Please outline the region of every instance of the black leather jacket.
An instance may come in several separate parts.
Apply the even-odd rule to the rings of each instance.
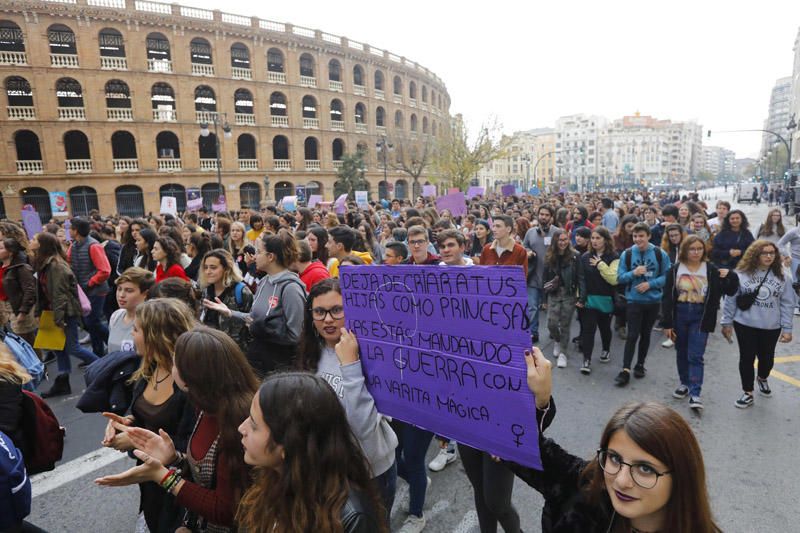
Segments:
[[[341,515],[343,528],[345,533],[372,533],[379,530],[377,518],[370,504],[361,492],[351,489],[348,496],[348,500],[342,508]]]

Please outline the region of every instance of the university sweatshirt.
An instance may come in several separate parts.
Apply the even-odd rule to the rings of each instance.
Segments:
[[[788,269],[783,268],[784,279],[782,281],[770,271],[752,306],[748,310],[742,311],[736,304],[736,299],[740,294],[754,292],[758,287],[765,275],[765,270],[756,270],[752,274],[736,270],[739,280],[739,288],[736,294],[731,297],[725,299],[722,318],[720,323],[724,326],[731,325],[734,321],[753,328],[768,330],[781,329],[783,333],[791,333],[793,324],[793,309],[795,305],[796,296],[792,286],[792,277]]]
[[[398,439],[388,422],[377,410],[374,400],[367,388],[360,360],[346,365],[341,365],[334,349],[324,345],[322,349],[316,375],[326,380],[334,390],[343,406],[350,426],[367,458],[373,477],[377,477],[387,471],[395,461],[395,450],[398,444]]]
[[[649,243],[644,253],[635,245],[623,252],[619,259],[617,280],[618,284],[625,287],[625,297],[628,302],[643,304],[657,304],[661,302],[667,273],[671,265],[668,255],[662,250]],[[632,272],[640,265],[647,266],[647,273],[643,276],[637,276]],[[635,287],[644,282],[649,282],[650,288],[645,292],[640,294]],[[662,260],[660,266],[656,257],[656,253],[662,254]],[[630,269],[627,268],[627,258],[630,254]]]

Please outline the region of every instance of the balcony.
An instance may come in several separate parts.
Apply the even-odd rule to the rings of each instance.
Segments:
[[[355,95],[360,96],[366,96],[366,87],[363,85],[354,85],[353,87],[353,91]]]
[[[376,131],[377,135],[381,135],[385,136],[387,133],[387,128],[384,126],[376,126]]]
[[[171,60],[163,59],[148,59],[148,71],[150,72],[169,73],[173,72]]]
[[[317,118],[303,118],[303,128],[306,129],[318,129],[319,127],[319,119]]]
[[[410,98],[409,101],[409,106],[413,108],[416,108],[417,106],[417,100],[413,98]]]
[[[239,171],[253,171],[258,170],[258,159],[238,159],[239,165]]]
[[[105,57],[101,56],[101,69],[108,70],[128,70],[126,58],[122,57]]]
[[[403,104],[403,99],[402,95],[396,94],[394,94],[393,97],[393,102],[396,104]]]
[[[22,120],[36,120],[36,116],[35,107],[29,106],[7,106],[9,119]]]
[[[216,171],[218,167],[217,166],[217,159],[213,158],[200,158],[200,171]]]
[[[375,92],[375,98],[382,100],[385,100],[385,92],[382,90],[375,89],[374,94]]]
[[[139,170],[138,163],[138,159],[135,158],[131,159],[113,159],[113,164],[114,172],[118,173],[125,172],[136,172]]]
[[[107,119],[110,121],[133,121],[133,116],[132,109],[128,108],[107,108]]]
[[[43,161],[39,160],[17,160],[16,162],[17,174],[43,174]]]
[[[276,72],[268,71],[268,81],[271,83],[286,84],[286,74],[282,72]]]
[[[345,122],[343,121],[335,120],[331,120],[330,125],[331,123],[331,129],[337,131],[344,131],[345,129]]]
[[[70,68],[75,68],[79,67],[78,55],[74,54],[59,54],[51,53],[50,56],[51,66],[55,67]]]
[[[66,170],[67,174],[92,172],[92,159],[69,159],[65,160],[66,166]]]
[[[271,125],[274,127],[289,127],[288,116],[283,116],[271,115]]]
[[[59,120],[86,120],[85,109],[84,107],[58,107],[58,116]]]
[[[255,116],[254,114],[235,113],[235,125],[245,125],[254,126],[256,125]]]
[[[343,83],[340,81],[329,80],[329,90],[333,91],[342,92],[343,92]]]
[[[368,129],[366,124],[364,123],[356,123],[355,125],[355,129],[356,133],[368,134]]]
[[[320,162],[319,160],[305,160],[305,170],[308,171],[320,171],[321,167]]]
[[[153,109],[153,121],[160,122],[177,122],[177,114],[175,109]]]
[[[252,80],[252,70],[248,68],[232,67],[232,78],[237,79]]]
[[[158,158],[158,171],[163,172],[173,172],[182,170],[181,166],[181,162],[180,158]]]
[[[421,102],[419,106],[421,110],[426,111],[428,111],[428,107],[427,103],[423,102]]]
[[[305,87],[316,88],[316,78],[312,76],[302,76],[301,74],[300,79],[300,86]]]
[[[343,161],[341,160],[334,160],[333,163],[333,168],[338,171],[339,170],[343,167]]]
[[[213,65],[202,64],[192,63],[192,75],[203,76],[215,76],[214,69]]]
[[[27,58],[25,52],[5,51],[0,51],[0,64],[5,65],[27,65]]]
[[[279,171],[287,171],[291,170],[291,161],[288,159],[274,159],[274,170]]]
[[[195,111],[196,118],[196,122],[200,124],[209,124],[213,123],[214,119],[217,114],[216,112],[208,111]]]

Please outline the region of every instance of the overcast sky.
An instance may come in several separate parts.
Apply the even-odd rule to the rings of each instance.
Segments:
[[[280,21],[342,35],[406,57],[433,70],[446,83],[452,100],[451,113],[462,113],[473,128],[491,114],[497,116],[505,132],[541,127],[552,127],[559,116],[583,112],[614,119],[637,112],[663,119],[699,121],[704,126],[704,143],[724,146],[736,151],[738,157],[755,156],[760,146],[761,133],[718,134],[707,140],[705,130],[759,129],[767,115],[770,91],[777,79],[792,74],[793,48],[800,24],[800,1],[764,1],[672,0],[668,2],[603,0],[454,2],[439,0],[382,2],[355,0],[310,0],[274,2],[242,0],[228,4],[210,0],[179,0],[183,4]]]

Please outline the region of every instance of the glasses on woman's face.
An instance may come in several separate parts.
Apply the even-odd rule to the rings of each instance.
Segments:
[[[671,473],[670,471],[658,472],[653,466],[648,463],[641,462],[635,463],[626,463],[619,454],[609,450],[599,449],[597,453],[598,464],[605,473],[611,476],[615,476],[619,474],[623,466],[629,467],[631,477],[636,484],[642,488],[647,489],[652,489],[657,483],[660,477]]]
[[[774,251],[761,251],[759,255],[765,257],[774,257],[776,254],[776,252]]]
[[[690,247],[688,250],[689,253],[698,254],[702,254],[704,251],[704,247]]]
[[[316,307],[312,309],[312,316],[313,320],[318,321],[324,321],[329,313],[333,320],[339,320],[344,318],[344,310],[342,306],[338,305],[332,307],[328,309],[320,307]]]

